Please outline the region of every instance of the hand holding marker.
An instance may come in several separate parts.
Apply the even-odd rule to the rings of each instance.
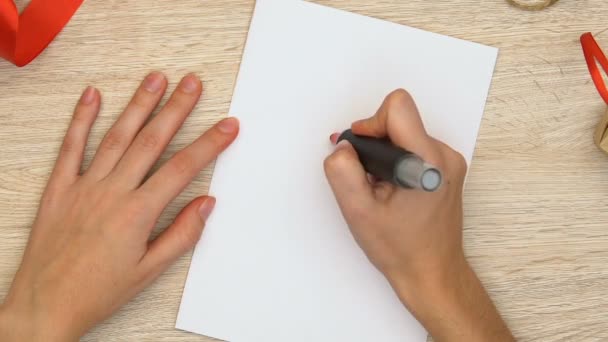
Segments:
[[[393,144],[387,139],[382,139],[355,135],[349,128],[337,137],[332,136],[336,143],[345,140],[349,141],[357,153],[361,163],[366,171],[381,180],[406,188],[419,189],[430,192],[436,191],[440,187],[442,178],[440,171],[435,167],[426,163],[422,158]]]

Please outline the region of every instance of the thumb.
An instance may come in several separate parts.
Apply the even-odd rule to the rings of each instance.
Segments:
[[[402,89],[398,89],[389,94],[385,99],[375,115],[370,118],[354,122],[351,127],[354,134],[381,138],[388,136],[393,143],[409,151],[417,154],[428,161],[433,161],[437,159],[436,147],[426,132],[422,119],[412,96],[406,91]]]
[[[145,269],[151,269],[159,274],[163,271],[176,260],[194,247],[199,240],[203,230],[205,222],[210,215],[215,205],[215,198],[207,196],[203,196],[193,200],[187,205],[183,209],[176,217],[173,223],[168,227],[155,239],[149,244],[149,248],[142,261]]]
[[[373,200],[373,187],[369,182],[365,171],[359,160],[358,156],[355,150],[348,141],[344,140],[337,144],[334,152],[325,159],[324,165],[326,176],[338,203],[343,213],[346,218],[354,214],[367,204]]]

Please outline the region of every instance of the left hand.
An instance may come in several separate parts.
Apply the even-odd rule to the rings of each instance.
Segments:
[[[55,167],[42,198],[40,206],[20,268],[0,310],[0,341],[75,341],[96,324],[108,317],[153,281],[178,258],[192,248],[199,239],[206,219],[213,209],[215,198],[204,196],[196,198],[185,207],[170,226],[153,241],[149,241],[152,229],[166,206],[191,182],[193,178],[234,140],[238,133],[238,121],[233,118],[222,120],[187,147],[177,153],[155,173],[146,179],[146,175],[196,104],[202,92],[202,84],[194,74],[184,77],[165,106],[149,123],[144,124],[165,93],[167,82],[162,73],[151,73],[144,81],[125,110],[105,136],[88,171],[79,172],[89,132],[100,109],[100,94],[95,88],[87,88],[77,105]]]

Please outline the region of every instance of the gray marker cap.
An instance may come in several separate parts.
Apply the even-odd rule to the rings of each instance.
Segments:
[[[415,155],[412,154],[405,156],[396,163],[394,172],[395,180],[403,186],[431,192],[436,191],[440,186],[442,182],[442,177],[440,171],[435,167],[426,163],[420,158]]]

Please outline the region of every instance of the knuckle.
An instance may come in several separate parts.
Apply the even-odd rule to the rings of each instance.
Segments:
[[[441,141],[431,137],[431,141],[435,144],[434,145],[433,153],[429,153],[429,162],[438,167],[444,170],[448,170],[447,169],[459,172],[463,170],[466,172],[467,166],[466,160],[464,158],[461,154],[453,149],[448,145]]]
[[[101,144],[101,148],[108,150],[118,150],[122,148],[124,146],[127,139],[126,138],[122,133],[114,130],[110,130],[104,139]]]
[[[142,132],[141,135],[138,140],[138,144],[141,149],[145,151],[148,151],[156,149],[160,144],[161,139],[160,139],[159,135],[153,132]]]
[[[389,109],[394,109],[394,108],[402,106],[406,104],[410,104],[414,102],[413,98],[409,92],[404,89],[400,88],[390,93],[387,98],[387,102]]]
[[[153,102],[142,90],[141,92],[137,92],[131,101],[131,106],[140,110],[146,110],[150,107]]]
[[[230,137],[223,133],[217,127],[209,131],[210,134],[206,134],[204,138],[213,148],[215,150],[220,150],[227,146]]]
[[[180,152],[174,156],[170,163],[170,170],[172,174],[179,175],[189,173],[194,169],[194,162],[192,158],[184,152]]]
[[[61,146],[61,152],[68,153],[72,152],[76,150],[76,146],[77,144],[74,138],[68,135],[64,140]]]
[[[82,109],[77,109],[74,113],[72,119],[72,124],[78,125],[82,124],[86,124],[89,120],[90,115],[87,115],[86,111]]]
[[[169,98],[165,107],[173,111],[177,111],[182,112],[189,108],[192,101],[192,94],[187,93],[181,89],[177,89],[174,94],[174,95]]]
[[[454,173],[459,177],[464,177],[468,169],[468,165],[463,155],[449,146],[439,141],[440,152],[442,163],[438,166],[445,167]]]
[[[196,228],[192,226],[186,226],[178,230],[178,241],[179,247],[184,253],[193,248],[199,240],[201,236],[202,230]]]
[[[209,159],[214,159],[226,148],[227,148],[231,141],[231,136],[221,132],[218,127],[213,127],[205,132],[202,136],[200,136],[194,144],[199,151],[204,151],[202,154],[204,160]]]
[[[467,163],[463,155],[455,151],[453,152],[454,158],[454,165],[456,166],[456,170],[461,174],[466,174],[468,167]]]
[[[62,197],[60,192],[58,188],[51,183],[50,183],[45,190],[41,199],[41,210],[43,210],[48,208],[52,208],[59,204],[59,201],[60,203]]]
[[[327,157],[324,162],[324,169],[328,175],[334,174],[338,171],[343,168],[343,166],[347,164],[351,161],[352,157],[347,151],[343,150],[337,150],[332,154]]]

